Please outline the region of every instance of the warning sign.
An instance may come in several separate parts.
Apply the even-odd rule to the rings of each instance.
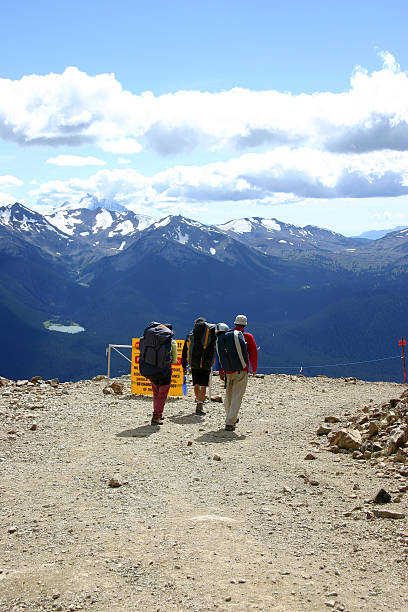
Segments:
[[[139,354],[140,356],[139,344],[140,338],[134,338],[132,341],[132,354],[131,377],[131,391],[133,394],[148,395],[153,395],[151,384],[149,379],[147,379],[140,374],[139,365]],[[172,373],[169,396],[182,396],[183,375],[183,371],[181,363],[181,358],[184,342],[184,340],[176,340],[177,344],[177,363],[172,365]]]

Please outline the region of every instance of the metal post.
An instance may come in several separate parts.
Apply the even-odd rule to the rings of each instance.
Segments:
[[[108,381],[110,378],[110,371],[111,353],[111,345],[110,343],[107,350],[108,352],[108,362],[107,371],[107,375]]]

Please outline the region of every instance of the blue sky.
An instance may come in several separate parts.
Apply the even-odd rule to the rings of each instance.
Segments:
[[[408,51],[406,31],[408,5],[401,1],[375,1],[198,2],[77,1],[63,2],[3,0],[0,9],[0,205],[18,200],[42,212],[68,201],[76,204],[87,193],[120,202],[135,211],[157,217],[176,212],[211,224],[245,216],[273,217],[299,225],[314,224],[352,235],[368,229],[408,225]]]

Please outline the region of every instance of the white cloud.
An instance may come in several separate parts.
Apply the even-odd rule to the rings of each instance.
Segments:
[[[23,185],[23,181],[22,181],[16,177],[9,175],[0,175],[0,188],[18,187]]]
[[[298,147],[303,146],[341,153],[391,149],[401,151],[408,150],[408,78],[389,53],[382,53],[383,67],[372,74],[359,67],[353,72],[349,90],[342,93],[325,92],[297,95],[272,90],[254,91],[239,88],[215,93],[195,91],[181,91],[156,97],[150,92],[137,95],[125,90],[112,74],[88,75],[73,67],[66,69],[62,74],[30,75],[18,80],[0,79],[0,137],[25,145],[36,144],[73,146],[93,144],[113,153],[132,154],[139,152],[142,146],[160,155],[184,154],[194,150],[226,148],[242,152],[258,147],[278,148],[284,146]]]
[[[86,157],[74,155],[58,155],[58,156],[47,159],[47,163],[48,163],[60,166],[75,166],[106,165],[106,162],[102,160],[95,157],[89,156]]]
[[[11,195],[11,194],[3,192],[0,191],[0,206],[5,206],[10,204],[14,204],[16,202],[16,198]]]
[[[260,154],[248,154],[227,161],[201,166],[176,166],[151,177],[144,176],[131,168],[99,171],[87,179],[72,179],[68,181],[49,181],[30,192],[39,205],[58,205],[64,201],[77,202],[87,193],[131,207],[144,208],[173,208],[223,202],[233,202],[246,201],[266,205],[310,199],[393,197],[408,194],[408,153],[389,151],[372,152],[359,155],[353,154],[336,154],[303,148],[293,150],[286,146]]]
[[[126,158],[119,157],[117,161],[118,161],[118,163],[123,165],[130,164],[131,162],[131,160]]]

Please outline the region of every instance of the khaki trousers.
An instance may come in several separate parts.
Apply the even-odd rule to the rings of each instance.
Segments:
[[[226,375],[227,379],[226,392],[224,403],[226,414],[226,425],[234,425],[237,419],[238,414],[246,388],[248,380],[248,372],[244,370],[240,371],[237,371]]]

